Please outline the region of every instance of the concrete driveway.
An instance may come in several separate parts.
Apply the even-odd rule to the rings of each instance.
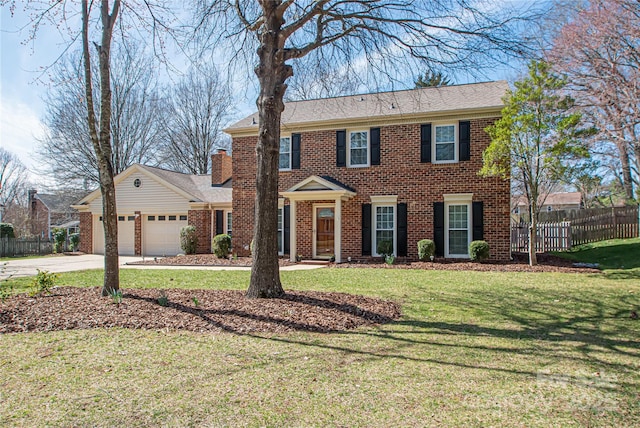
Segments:
[[[104,256],[100,255],[86,254],[82,255],[66,256],[56,256],[28,259],[19,259],[2,262],[0,262],[0,279],[4,279],[10,277],[16,277],[33,276],[37,274],[37,269],[58,273],[91,269],[104,269]],[[143,260],[143,257],[129,256],[119,256],[120,268],[135,269],[149,269],[216,270],[250,270],[250,267],[222,266],[179,266],[171,265],[167,266],[157,265],[126,265],[129,263]],[[312,265],[298,265],[282,267],[281,270],[302,270],[319,268],[324,266]]]

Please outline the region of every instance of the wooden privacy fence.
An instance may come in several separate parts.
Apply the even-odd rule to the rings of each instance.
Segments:
[[[0,238],[0,257],[8,257],[30,255],[36,255],[51,254],[53,251],[53,243],[47,240],[43,240],[39,238],[29,239],[25,239],[2,237],[4,238]]]
[[[590,209],[565,212],[561,211],[548,213],[543,218],[548,221],[537,224],[537,235],[536,252],[569,250],[572,246],[611,239],[617,239],[634,238],[640,236],[639,223],[639,207],[637,205],[623,207]],[[528,252],[528,235],[529,223],[521,222],[511,226],[511,247],[514,252]]]
[[[572,232],[571,223],[567,222],[561,222],[557,223],[537,223],[537,230],[536,252],[559,251],[570,249],[572,245]],[[520,223],[511,227],[511,246],[513,252],[528,252],[529,240],[529,223]]]

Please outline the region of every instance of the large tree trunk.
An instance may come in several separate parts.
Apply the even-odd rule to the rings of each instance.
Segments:
[[[112,11],[109,15],[109,2],[105,0],[101,2],[100,9],[102,28],[102,39],[100,45],[96,45],[99,55],[100,85],[101,89],[100,106],[100,121],[99,128],[96,122],[92,85],[91,60],[89,41],[89,8],[87,0],[82,2],[82,19],[83,29],[82,33],[86,99],[89,131],[96,156],[98,165],[103,207],[103,226],[105,238],[105,269],[102,293],[105,297],[119,289],[119,271],[116,200],[114,178],[111,155],[111,92],[110,69],[110,51],[113,27],[119,11],[120,0],[115,0]]]
[[[618,149],[619,153],[619,157],[621,162],[622,176],[622,180],[623,188],[625,196],[625,202],[628,203],[632,202],[634,200],[633,183],[630,159],[629,151],[626,140],[625,142],[623,137],[619,139],[616,139],[616,145]]]
[[[277,9],[277,2],[262,2],[265,19],[265,29],[260,35],[260,45],[258,49],[259,64],[255,71],[258,77],[261,89],[257,102],[259,118],[259,132],[256,153],[257,164],[253,261],[250,283],[247,293],[247,298],[272,298],[282,296],[284,291],[280,281],[277,242],[278,176],[280,128],[281,115],[284,108],[283,98],[286,87],[284,81],[293,74],[290,66],[285,65],[284,51],[279,35],[284,21]]]

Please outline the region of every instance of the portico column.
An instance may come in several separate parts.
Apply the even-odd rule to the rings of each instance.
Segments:
[[[296,208],[296,201],[290,199],[290,247],[290,261],[295,262],[296,260],[297,251],[296,242],[297,242],[296,235],[296,225],[297,221]]]
[[[341,260],[341,228],[342,224],[341,219],[341,198],[336,198],[335,202],[335,206],[334,239],[334,252],[335,262],[340,264]]]

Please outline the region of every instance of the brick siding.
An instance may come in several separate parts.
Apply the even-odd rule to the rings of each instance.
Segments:
[[[83,212],[79,213],[80,219],[79,230],[80,236],[79,251],[86,253],[92,253],[93,251],[92,245],[93,241],[93,217],[91,212]]]
[[[380,165],[363,168],[336,167],[336,130],[305,132],[301,134],[301,156],[300,169],[279,173],[279,190],[284,191],[312,175],[327,175],[354,189],[358,195],[342,204],[342,259],[361,259],[361,204],[371,203],[370,195],[398,195],[397,203],[407,203],[408,237],[407,241],[408,259],[417,259],[417,242],[422,239],[433,239],[433,202],[444,202],[443,194],[473,193],[473,201],[482,201],[484,205],[484,239],[490,244],[492,260],[506,260],[510,257],[509,240],[510,185],[508,181],[497,178],[483,178],[476,175],[482,165],[482,152],[491,142],[484,129],[496,119],[471,119],[471,160],[449,164],[420,163],[420,124],[406,124],[381,127],[380,148]],[[235,137],[233,141],[233,202],[234,222],[233,247],[241,255],[249,255],[246,249],[252,238],[254,219],[255,179],[255,147],[257,137]],[[312,206],[315,201],[297,203],[297,252],[305,257],[312,257]]]
[[[212,221],[212,214],[211,210],[188,210],[188,224],[194,226],[195,226],[198,239],[196,250],[196,253],[203,254],[211,253]]]

